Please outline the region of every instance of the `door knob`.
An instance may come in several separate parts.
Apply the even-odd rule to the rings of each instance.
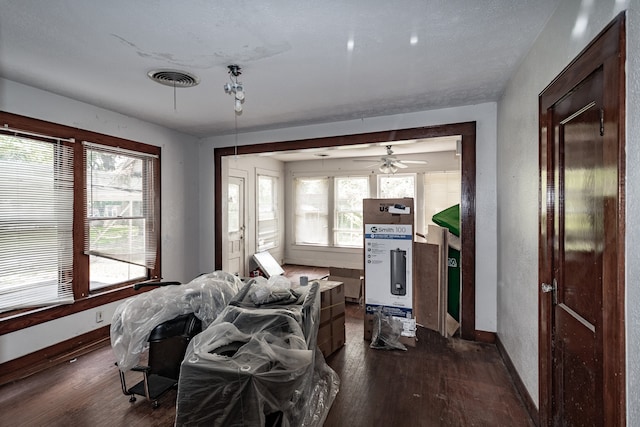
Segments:
[[[552,284],[544,283],[541,284],[541,289],[543,293],[547,293],[551,292],[552,294],[552,300],[553,304],[557,304],[557,282],[555,278],[554,278],[552,282]]]

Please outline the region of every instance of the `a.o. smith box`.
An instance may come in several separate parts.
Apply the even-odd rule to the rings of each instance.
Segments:
[[[364,296],[366,313],[365,315],[364,338],[370,341],[373,327],[373,313],[378,310],[402,320],[404,328],[401,342],[407,345],[415,345],[415,331],[413,279],[413,245],[414,223],[414,205],[412,197],[400,199],[364,199],[364,242],[365,286]]]

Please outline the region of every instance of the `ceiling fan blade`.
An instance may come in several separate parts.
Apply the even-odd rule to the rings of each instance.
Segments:
[[[409,167],[401,162],[403,161],[396,161],[391,163],[392,165],[397,167],[400,168],[407,168]]]
[[[402,163],[409,164],[425,164],[429,163],[427,161],[419,160],[401,160]]]

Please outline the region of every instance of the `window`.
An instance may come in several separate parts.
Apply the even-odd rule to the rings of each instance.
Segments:
[[[363,241],[363,199],[369,197],[369,181],[368,177],[336,177],[334,181],[335,187],[335,198],[334,243],[335,246],[341,246],[362,247]]]
[[[329,178],[325,177],[315,177],[311,178],[295,178],[295,244],[322,245],[329,245],[329,240],[328,232],[329,228],[328,220],[329,204]]]
[[[378,175],[378,198],[415,198],[415,174],[398,174],[394,175]]]
[[[0,118],[6,125],[0,129],[0,312],[29,307],[56,306],[39,313],[35,321],[19,319],[29,315],[28,310],[10,318],[15,325],[7,328],[15,330],[130,296],[130,284],[136,281],[158,278],[160,269],[158,254],[160,197],[156,190],[159,185],[159,147],[0,112]],[[101,143],[80,142],[93,140]],[[80,305],[73,303],[84,299]]]
[[[369,177],[300,177],[294,179],[295,191],[295,244],[310,245],[356,247],[362,247],[362,233],[363,229],[362,214],[362,199],[369,197]]]
[[[86,174],[87,225],[90,231],[85,235],[85,252],[90,255],[89,278],[91,291],[135,279],[144,279],[148,269],[154,269],[156,250],[156,242],[153,231],[155,224],[153,198],[153,157],[142,153],[135,153],[114,148],[85,142],[84,147]]]
[[[72,277],[73,265],[73,204],[74,188],[73,165],[73,143],[69,141],[51,140],[39,140],[0,133],[0,312],[13,309],[45,304],[68,303],[73,301]]]
[[[277,247],[279,235],[278,222],[278,199],[277,195],[278,181],[277,177],[268,175],[258,174],[258,190],[257,197],[258,217],[257,234],[258,232],[257,250],[258,252]]]

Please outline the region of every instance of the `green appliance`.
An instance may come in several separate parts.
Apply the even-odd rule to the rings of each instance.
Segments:
[[[460,251],[449,246],[448,253],[448,298],[447,311],[455,320],[460,321],[459,313],[460,309],[461,278],[460,261]],[[457,204],[433,215],[432,220],[435,224],[448,229],[451,233],[458,237],[460,236],[460,205]]]

